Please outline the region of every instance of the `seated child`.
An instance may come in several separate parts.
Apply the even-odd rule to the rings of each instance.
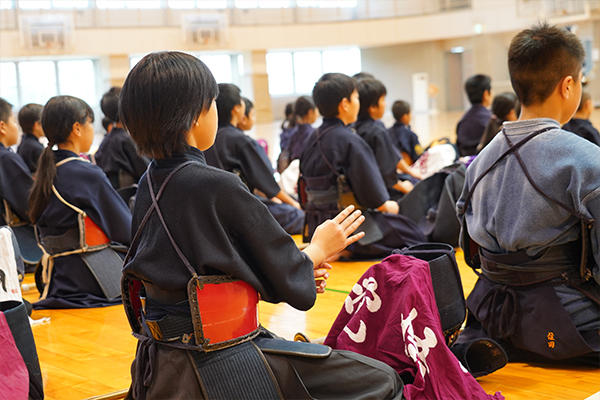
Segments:
[[[411,116],[411,110],[409,102],[398,100],[392,104],[392,112],[395,122],[393,126],[388,129],[391,139],[397,150],[401,153],[407,164],[412,165],[423,152],[423,149],[419,141],[417,134],[412,131],[410,126]]]
[[[109,245],[113,242],[128,244],[130,238],[131,216],[129,209],[98,166],[92,164],[79,156],[89,150],[94,136],[93,127],[94,114],[89,105],[79,98],[68,96],[57,96],[50,99],[43,108],[42,125],[49,144],[42,153],[29,201],[29,213],[31,221],[37,225],[38,242],[46,254],[42,261],[41,278],[43,282],[40,299],[33,308],[80,308],[104,306],[120,303],[120,280],[122,260]]]
[[[240,89],[233,84],[221,83],[219,87],[219,94],[216,100],[219,117],[219,127],[214,145],[205,152],[206,160],[209,165],[236,173],[248,187],[251,192],[260,191],[264,196],[264,202],[284,229],[291,234],[296,234],[300,232],[304,216],[297,201],[280,188],[273,176],[273,170],[262,148],[256,141],[242,132],[237,126],[238,122],[244,117],[245,105],[240,94]]]
[[[112,121],[111,128],[104,137],[94,157],[97,165],[105,172],[114,188],[119,189],[129,187],[137,183],[148,165],[148,160],[144,157],[138,154],[135,144],[128,133],[124,130],[118,114],[118,101],[121,88],[117,87],[112,87],[109,91],[104,94],[100,102],[101,108],[106,117]]]
[[[363,78],[356,83],[360,101],[360,107],[357,120],[354,126],[357,133],[363,138],[373,151],[381,174],[391,198],[397,200],[401,198],[403,194],[410,192],[414,186],[411,182],[398,180],[397,170],[410,174],[418,180],[419,175],[409,167],[395,148],[387,131],[383,125],[374,123],[381,120],[385,111],[386,88],[381,82],[375,79]]]
[[[2,213],[0,217],[0,225],[12,225],[21,221],[29,221],[27,200],[32,183],[32,178],[28,167],[20,156],[14,153],[10,147],[16,144],[18,139],[19,133],[16,119],[12,110],[12,105],[2,98],[0,98],[0,196]]]
[[[237,124],[237,128],[242,131],[248,131],[252,130],[256,122],[256,110],[252,101],[245,97],[241,97],[245,105],[245,109],[244,114]],[[255,140],[254,143],[259,151],[259,153],[265,162],[273,173],[273,169],[271,165],[271,162],[268,156],[268,148],[262,144],[257,140]]]
[[[349,250],[352,256],[358,258],[374,258],[387,256],[394,249],[425,241],[424,236],[414,222],[398,214],[399,207],[396,201],[391,200],[380,172],[373,152],[367,143],[347,126],[356,121],[360,106],[358,93],[355,80],[343,74],[329,73],[322,76],[313,88],[313,98],[323,118],[323,123],[311,137],[300,160],[301,177],[306,186],[305,195],[301,194],[306,215],[303,237],[305,241],[310,238],[318,225],[336,215],[341,204],[356,203],[367,211],[369,231],[363,240],[353,245]]]
[[[309,139],[315,130],[312,125],[316,120],[318,116],[318,112],[311,97],[309,96],[300,96],[294,104],[294,115],[296,119],[295,126],[296,129],[290,139],[288,147],[286,149],[289,154],[289,160],[292,161],[296,159],[299,159],[303,152]]]
[[[19,124],[23,133],[17,152],[25,162],[32,174],[36,171],[39,158],[44,147],[39,140],[44,134],[41,124],[41,116],[43,105],[31,103],[22,107],[18,115]]]
[[[282,150],[288,146],[290,138],[293,135],[295,123],[294,107],[294,103],[291,102],[286,104],[284,112],[285,114],[285,118],[281,124],[280,143],[280,149]]]
[[[148,54],[133,68],[126,79],[121,96],[121,113],[123,121],[142,152],[154,159],[141,181],[134,210],[133,225],[134,238],[124,269],[124,304],[132,328],[139,340],[136,357],[133,363],[130,398],[357,398],[400,399],[402,381],[388,365],[351,352],[339,352],[320,345],[284,341],[258,325],[256,307],[259,293],[262,300],[276,303],[283,301],[305,311],[313,306],[317,292],[323,292],[328,267],[324,260],[363,235],[348,236],[363,222],[359,212],[348,210],[319,227],[311,244],[302,252],[256,198],[235,175],[207,165],[203,154],[222,133],[217,133],[217,115],[222,113],[215,102],[219,89],[209,70],[198,58],[180,52],[163,52]],[[211,327],[227,323],[232,314],[248,317],[234,329],[218,331]],[[219,85],[229,98],[232,87]],[[228,122],[237,123],[237,111]],[[145,297],[145,306],[141,309],[140,296]],[[196,287],[197,279],[205,284]]]
[[[458,215],[462,222],[461,244],[467,261],[473,268],[481,266],[481,275],[467,300],[469,316],[466,328],[457,341],[486,335],[506,346],[509,360],[558,360],[577,359],[600,367],[600,225],[597,221],[600,217],[600,147],[590,145],[588,141],[560,128],[575,112],[581,99],[584,50],[578,37],[562,28],[541,24],[520,32],[513,38],[508,51],[508,65],[512,84],[522,107],[519,121],[504,123],[502,132],[488,144],[467,169],[463,192],[457,204]],[[511,148],[519,150],[506,155]]]
[[[491,141],[502,128],[503,123],[506,121],[516,121],[520,112],[520,104],[516,95],[512,92],[504,92],[494,97],[491,108],[492,116],[486,127],[483,135],[477,149],[478,153]]]
[[[581,100],[578,108],[572,119],[564,125],[562,129],[572,132],[582,137],[599,146],[600,146],[600,134],[592,124],[590,120],[590,117],[594,107],[590,94],[587,92],[583,91]]]
[[[457,138],[457,146],[459,150],[460,156],[475,155],[477,146],[491,117],[491,112],[487,109],[491,102],[491,81],[490,76],[480,74],[470,77],[465,83],[465,91],[472,107],[463,115],[456,128]]]

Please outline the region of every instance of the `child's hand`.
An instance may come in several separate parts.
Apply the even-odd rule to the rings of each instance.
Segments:
[[[364,231],[350,236],[360,225],[364,221],[364,217],[359,210],[353,211],[355,206],[349,206],[332,219],[326,221],[317,227],[313,235],[311,242],[304,251],[311,259],[314,265],[320,265],[326,260],[364,236]]]
[[[314,275],[317,293],[324,293],[327,281],[329,275],[328,271],[332,268],[330,264],[326,263],[322,263],[321,265],[315,266],[314,271]]]

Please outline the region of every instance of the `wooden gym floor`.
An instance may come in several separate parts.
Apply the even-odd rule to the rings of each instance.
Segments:
[[[120,398],[130,382],[130,364],[134,356],[136,342],[132,336],[122,306],[113,306],[108,308],[34,311],[32,317],[36,319],[49,316],[51,322],[33,327],[44,383],[46,398],[50,400],[82,399],[97,396],[104,398]],[[600,370],[591,368],[566,366],[556,367],[513,363],[490,375],[480,378],[479,382],[489,394],[500,390],[507,399],[556,399],[583,400],[595,394],[600,397]],[[319,295],[315,306],[307,312],[300,312],[285,304],[260,303],[260,320],[265,327],[290,340],[297,331],[305,332],[311,339],[325,336],[343,304],[344,299],[352,286],[373,262],[334,262],[326,293]],[[472,288],[476,279],[474,273],[467,267],[459,250],[457,256],[466,295]],[[33,289],[23,293],[26,299],[33,302],[37,297],[37,291]],[[31,283],[32,277],[27,276],[26,282]],[[104,396],[116,392],[115,397]]]

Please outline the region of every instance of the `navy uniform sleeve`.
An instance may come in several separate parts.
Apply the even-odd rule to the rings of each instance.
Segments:
[[[241,144],[238,150],[238,155],[240,162],[243,177],[251,188],[256,188],[264,193],[268,198],[272,198],[279,193],[280,189],[274,178],[271,167],[267,165],[264,159],[259,152],[264,150],[251,138],[247,137],[245,141]]]
[[[389,200],[389,195],[375,159],[374,153],[365,141],[357,135],[349,143],[345,157],[346,165],[344,169],[347,178],[358,201],[362,206],[374,209],[382,205],[385,201]]]
[[[73,190],[74,194],[61,193],[69,202],[72,197],[74,204],[79,205],[112,241],[128,245],[130,242],[131,218],[131,212],[121,197],[112,186],[103,172],[100,168],[91,164],[89,164],[80,170],[82,173],[75,175],[80,182],[72,182],[78,186],[77,191]]]
[[[375,158],[384,181],[387,188],[391,188],[398,182],[396,169],[397,165],[400,160],[400,155],[394,146],[388,134],[388,132],[382,129],[377,129],[373,142]]]
[[[230,232],[236,246],[237,251],[252,269],[252,273],[258,281],[253,286],[258,285],[263,300],[275,303],[283,301],[300,310],[307,310],[312,307],[316,299],[316,291],[313,272],[313,265],[308,256],[299,250],[292,239],[281,227],[273,217],[266,207],[249,192],[239,180],[227,189],[229,202],[218,202],[217,206],[221,207],[218,211],[224,224]]]
[[[2,158],[2,163],[0,169],[0,189],[3,197],[8,203],[16,214],[24,221],[29,221],[28,214],[28,197],[33,181],[29,169],[20,156],[7,150]]]

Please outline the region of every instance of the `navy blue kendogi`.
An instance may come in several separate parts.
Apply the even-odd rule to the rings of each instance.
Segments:
[[[387,130],[394,145],[398,151],[406,153],[411,159],[413,163],[416,161],[420,154],[417,153],[417,149],[421,146],[417,135],[411,130],[410,125],[406,125],[396,121],[393,126]]]
[[[35,172],[37,168],[37,164],[44,147],[34,135],[30,133],[23,133],[20,144],[18,145],[17,152],[21,157],[28,167],[31,173]]]
[[[33,182],[31,175],[27,166],[19,155],[14,153],[10,148],[7,148],[0,142],[0,200],[7,202],[13,212],[23,221],[29,221],[28,214],[28,196]],[[1,204],[2,214],[0,218],[0,224],[4,225],[8,223],[6,219],[4,204]]]
[[[316,227],[321,223],[337,214],[339,208],[337,187],[340,175],[344,175],[347,182],[359,205],[369,213],[381,232],[382,238],[375,242],[363,245],[358,242],[349,247],[354,257],[363,258],[374,258],[389,255],[393,249],[426,241],[424,236],[415,223],[403,216],[381,213],[374,210],[390,199],[387,189],[372,151],[368,144],[337,118],[325,118],[322,125],[312,136],[300,161],[300,172],[306,183],[306,190],[316,195],[305,204],[307,237],[311,237]]]
[[[315,130],[311,124],[298,123],[295,128],[296,128],[294,133],[289,141],[288,148],[290,156],[290,160],[299,159],[307,145],[308,142]]]
[[[58,166],[54,186],[64,200],[84,211],[112,242],[128,245],[130,240],[131,214],[126,204],[112,186],[100,168],[79,158],[77,154],[66,150],[55,150],[55,160],[57,164],[70,158],[78,159]],[[81,254],[73,254],[54,258],[50,281],[47,291],[40,301],[34,304],[34,308],[79,308],[104,306],[120,303],[121,299],[107,300],[94,276],[85,265]],[[36,224],[40,237],[57,237],[71,230],[78,228],[78,214],[53,194],[47,206],[38,219]]]
[[[573,118],[563,126],[562,129],[574,133],[579,136],[599,146],[600,146],[600,134],[596,128],[594,127],[589,119]]]
[[[394,146],[390,136],[386,130],[381,124],[377,124],[374,119],[368,117],[366,118],[360,118],[355,124],[356,131],[371,148],[373,151],[378,167],[388,192],[393,200],[397,200],[402,197],[402,193],[392,188],[398,181],[397,167],[398,163],[401,159],[401,156]]]
[[[95,155],[95,159],[97,164],[107,175],[112,186],[116,189],[127,187],[137,183],[146,169],[149,161],[144,157],[138,154],[135,144],[128,133],[122,128],[115,127],[107,134],[106,134]]]
[[[300,233],[304,217],[303,212],[288,204],[279,204],[269,200],[278,194],[281,190],[273,176],[273,171],[267,160],[265,153],[255,140],[245,134],[239,129],[231,125],[219,127],[214,144],[211,148],[205,151],[206,160],[207,164],[237,174],[253,193],[256,188],[267,197],[260,199],[269,209],[275,218],[286,231],[291,234]]]

